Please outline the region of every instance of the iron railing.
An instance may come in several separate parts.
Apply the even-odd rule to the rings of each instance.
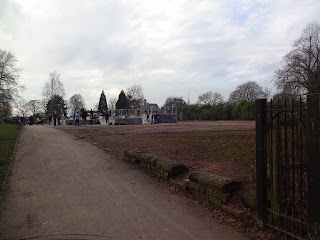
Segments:
[[[305,97],[301,96],[298,100],[294,99],[289,102],[286,100],[271,101],[267,106],[266,100],[256,100],[256,150],[257,190],[257,213],[260,225],[270,227],[279,234],[284,234],[285,237],[291,239],[312,239],[319,235],[320,209],[316,203],[320,201],[320,174],[319,135],[319,95],[312,95]]]

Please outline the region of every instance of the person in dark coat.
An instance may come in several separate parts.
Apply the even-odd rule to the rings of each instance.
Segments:
[[[50,112],[49,117],[49,125],[51,125],[52,120],[52,116]]]
[[[32,125],[33,125],[33,116],[30,116],[29,119],[29,124]]]
[[[54,121],[54,126],[56,126],[57,120],[57,113],[55,111],[53,119]]]
[[[105,114],[106,123],[108,126],[109,122],[109,113],[107,110]]]
[[[157,124],[158,116],[157,112],[156,114],[155,112],[154,119],[154,124]]]

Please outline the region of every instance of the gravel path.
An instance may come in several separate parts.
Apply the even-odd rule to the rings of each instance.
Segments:
[[[0,211],[0,239],[124,239],[147,239],[179,240],[198,239],[204,240],[245,239],[242,235],[228,226],[220,224],[210,216],[211,212],[201,205],[181,194],[173,194],[167,186],[156,178],[146,174],[140,169],[122,161],[117,160],[97,147],[52,127],[42,126],[25,126],[22,130],[7,190]]]

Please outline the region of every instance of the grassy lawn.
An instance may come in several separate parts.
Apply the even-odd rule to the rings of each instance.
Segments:
[[[6,176],[11,159],[14,149],[15,145],[18,135],[18,130],[19,132],[17,125],[9,124],[0,124],[0,183],[1,191]]]

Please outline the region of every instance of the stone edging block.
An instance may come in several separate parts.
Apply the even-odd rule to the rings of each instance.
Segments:
[[[151,155],[147,154],[143,152],[130,150],[125,150],[124,153],[124,158],[130,161],[130,162],[140,164],[140,166],[147,168],[155,175],[162,178],[167,179],[174,176],[178,175],[186,171],[187,168],[184,164],[178,163],[170,159]]]
[[[232,192],[240,190],[240,182],[227,177],[205,172],[194,172],[189,175],[188,179],[186,179],[181,183],[177,183],[172,179],[169,181],[181,190],[191,192],[195,197],[208,202],[221,209],[241,219],[245,216],[246,212],[244,211],[234,209],[225,204],[229,201]],[[150,155],[143,152],[130,150],[124,150],[124,159],[128,160],[133,163],[139,164],[141,166],[146,168],[156,176],[169,180],[170,178],[186,171],[186,167],[184,164],[178,163],[167,158]]]
[[[240,182],[227,177],[222,176],[210,173],[202,172],[194,172],[189,175],[189,179],[193,182],[200,184],[207,187],[211,188],[215,191],[217,191],[223,193],[229,193],[240,190]]]

